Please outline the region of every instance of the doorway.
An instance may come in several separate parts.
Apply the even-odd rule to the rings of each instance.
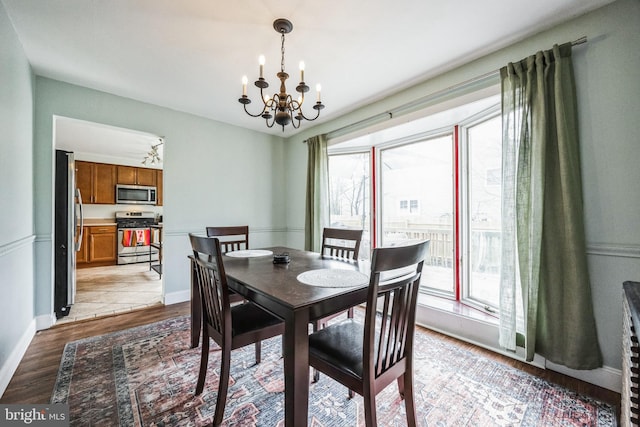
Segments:
[[[162,276],[152,269],[149,261],[121,265],[117,261],[118,246],[116,228],[116,212],[142,212],[152,215],[161,223],[163,210],[161,197],[157,198],[159,204],[116,204],[115,196],[97,197],[92,193],[102,186],[115,195],[116,186],[122,179],[130,179],[129,173],[134,170],[147,178],[152,175],[154,181],[144,185],[155,186],[161,195],[162,187],[163,148],[164,138],[158,135],[60,116],[54,116],[54,149],[74,152],[77,173],[76,182],[77,187],[85,186],[83,200],[84,231],[80,251],[76,252],[78,266],[74,269],[76,280],[74,305],[70,305],[69,314],[58,319],[57,324],[79,321],[129,311],[162,303],[163,289]],[[88,165],[96,168],[92,176],[88,187],[86,177],[81,175]],[[105,184],[103,180],[105,169],[110,170],[111,181]],[[136,244],[144,245],[150,242],[144,241]]]

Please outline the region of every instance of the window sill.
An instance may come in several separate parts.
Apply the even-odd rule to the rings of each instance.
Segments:
[[[499,320],[495,317],[455,301],[431,295],[424,295],[420,294],[416,314],[416,324],[475,345],[501,353],[499,342]]]
[[[423,294],[419,294],[418,299],[418,305],[441,311],[447,312],[456,315],[497,326],[499,323],[499,319],[495,316],[484,312],[478,309],[471,307],[460,302],[432,295]]]

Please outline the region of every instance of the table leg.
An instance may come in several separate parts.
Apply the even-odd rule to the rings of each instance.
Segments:
[[[285,427],[291,427],[307,426],[308,408],[309,378],[308,333],[309,313],[305,309],[291,314],[285,321],[284,348],[285,399]]]

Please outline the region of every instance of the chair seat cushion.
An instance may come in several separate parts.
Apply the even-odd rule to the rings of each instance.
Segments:
[[[364,326],[351,318],[337,324],[331,325],[314,333],[309,336],[309,352],[311,356],[323,360],[356,377],[362,378],[363,372],[363,342]]]
[[[247,303],[236,305],[231,307],[232,327],[232,335],[234,336],[239,335],[259,329],[269,326],[275,325],[283,321],[274,316],[252,303],[248,302]]]

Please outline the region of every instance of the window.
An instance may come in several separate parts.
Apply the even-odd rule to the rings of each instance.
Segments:
[[[453,271],[454,247],[453,242],[454,226],[452,169],[453,165],[453,133],[446,134],[422,138],[417,141],[388,147],[380,150],[379,171],[381,234],[380,245],[385,246],[400,245],[430,239],[430,256],[425,262],[430,271],[422,280],[422,287],[438,293],[454,294],[454,276]],[[424,206],[423,213],[417,214],[417,199],[402,199],[405,193],[418,195]],[[409,209],[397,211],[391,208],[397,205],[397,199],[406,201]]]
[[[418,214],[419,212],[419,205],[418,200],[414,199],[410,199],[412,200],[400,200],[400,209],[402,213],[407,214]]]
[[[501,238],[501,167],[502,157],[501,134],[501,116],[483,116],[478,120],[462,128],[462,161],[467,171],[461,178],[465,180],[463,184],[462,205],[461,213],[464,226],[463,236],[467,242],[462,246],[467,250],[462,260],[468,260],[463,265],[463,298],[473,305],[495,309],[499,306],[499,285]]]
[[[501,236],[501,123],[499,113],[499,96],[492,96],[471,102],[409,122],[335,144],[329,147],[330,200],[332,225],[365,228],[367,253],[371,247],[400,245],[427,239],[431,241],[429,255],[425,263],[421,292],[457,300],[493,314],[498,310]]]
[[[368,152],[329,156],[329,172],[330,226],[337,228],[351,228],[364,230],[361,242],[359,258],[364,259],[369,258],[371,248],[370,227],[370,203],[369,199],[370,189],[370,175],[369,171],[370,157]]]

